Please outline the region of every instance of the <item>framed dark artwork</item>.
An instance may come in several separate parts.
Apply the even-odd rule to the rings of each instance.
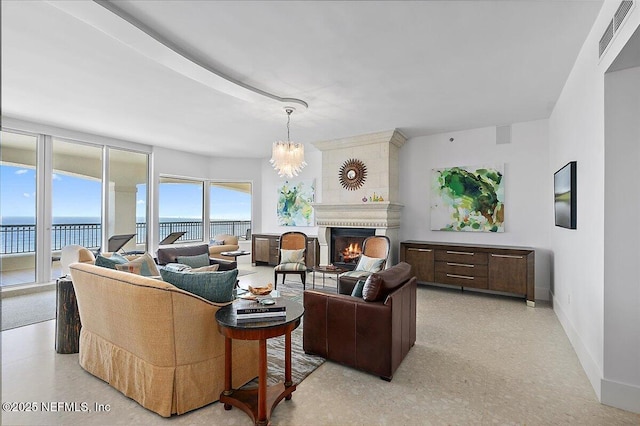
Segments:
[[[556,226],[572,229],[576,229],[577,225],[577,192],[576,188],[577,176],[577,162],[573,161],[568,163],[554,174],[554,201],[555,223]]]

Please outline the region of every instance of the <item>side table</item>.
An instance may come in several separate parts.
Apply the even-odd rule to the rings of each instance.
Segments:
[[[325,274],[336,274],[336,290],[338,287],[338,283],[337,283],[339,275],[343,273],[348,271],[347,269],[336,267],[318,266],[312,267],[313,275],[313,282],[312,287],[315,288],[315,276],[316,272],[322,273],[322,284],[324,289],[325,281]]]
[[[304,310],[302,304],[289,300],[283,299],[286,307],[286,319],[279,321],[260,321],[245,323],[238,323],[234,304],[223,307],[216,312],[216,319],[220,333],[225,337],[225,389],[220,396],[220,402],[224,403],[225,410],[229,410],[234,406],[242,410],[250,416],[256,425],[269,425],[271,413],[282,399],[290,400],[296,388],[292,381],[291,370],[291,332],[300,325]],[[232,385],[232,339],[249,340],[259,340],[259,372],[257,389],[241,389],[233,390]],[[285,334],[285,381],[267,387],[267,339]]]
[[[65,277],[61,277],[56,282],[56,324],[55,349],[57,353],[64,354],[79,353],[79,342],[81,323],[74,289],[72,279]]]

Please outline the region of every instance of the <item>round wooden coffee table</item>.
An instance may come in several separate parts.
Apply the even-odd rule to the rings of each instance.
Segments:
[[[283,398],[290,400],[292,392],[297,388],[292,382],[291,371],[291,332],[299,326],[304,312],[303,306],[299,303],[284,299],[278,299],[279,303],[284,302],[286,309],[286,319],[273,321],[238,322],[235,303],[226,306],[216,311],[216,319],[220,333],[225,337],[225,389],[220,396],[220,402],[224,403],[225,410],[229,410],[234,406],[246,412],[252,419],[256,425],[267,425],[274,409]],[[233,390],[232,385],[232,339],[245,340],[259,340],[259,372],[257,389],[241,389]],[[267,387],[267,339],[285,334],[285,377],[283,382]]]

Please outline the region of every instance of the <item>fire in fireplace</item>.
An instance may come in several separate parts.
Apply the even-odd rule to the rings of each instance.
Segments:
[[[330,262],[336,266],[351,270],[355,269],[362,253],[363,242],[369,236],[375,235],[375,229],[363,228],[331,228],[331,239]]]

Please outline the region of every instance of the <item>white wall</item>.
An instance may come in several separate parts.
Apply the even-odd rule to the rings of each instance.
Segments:
[[[535,260],[536,299],[549,300],[551,259],[548,237],[549,229],[553,224],[553,177],[548,166],[548,124],[546,120],[512,124],[511,144],[496,144],[496,128],[492,127],[414,138],[409,140],[400,150],[400,204],[404,204],[400,234],[401,240],[414,240],[532,247],[536,249]],[[505,197],[505,233],[431,231],[430,224],[431,171],[435,168],[456,166],[493,165],[504,164]]]
[[[616,35],[602,59],[598,58],[598,42],[620,2],[604,2],[603,7],[577,59],[549,121],[550,153],[550,165],[552,170],[557,170],[569,161],[576,160],[578,165],[577,178],[577,201],[578,205],[577,230],[569,230],[553,227],[550,236],[551,247],[554,253],[554,286],[553,299],[554,309],[563,326],[599,399],[608,404],[640,412],[640,383],[627,381],[622,385],[635,403],[633,407],[623,406],[623,402],[618,396],[604,392],[602,386],[604,359],[610,350],[604,345],[605,302],[604,259],[605,187],[604,74],[640,22],[640,8],[636,6]],[[632,361],[626,361],[619,367],[624,375],[632,379],[638,366],[638,358]],[[636,343],[629,342],[631,351],[637,353]]]
[[[277,189],[284,181],[288,180],[293,182],[301,180],[315,180],[316,193],[315,202],[321,202],[322,186],[322,152],[305,146],[305,159],[307,165],[298,176],[290,179],[279,176],[270,164],[268,159],[262,159],[261,164],[262,188],[262,208],[260,214],[262,218],[262,227],[256,228],[256,232],[269,233],[277,233],[279,234],[290,231],[299,231],[311,236],[317,236],[318,226],[306,227],[278,226],[277,214],[276,213],[278,194]]]
[[[628,392],[626,384],[640,385],[640,288],[638,274],[638,261],[640,257],[640,225],[634,218],[640,209],[640,193],[637,186],[637,173],[640,162],[640,66],[633,68],[605,74],[605,211],[604,236],[605,240],[604,283],[604,357],[602,391],[602,398],[605,403],[610,399],[622,402],[621,407],[633,407],[633,401],[626,399],[635,397],[640,401],[640,393]],[[640,51],[640,37],[634,46],[635,51]]]

